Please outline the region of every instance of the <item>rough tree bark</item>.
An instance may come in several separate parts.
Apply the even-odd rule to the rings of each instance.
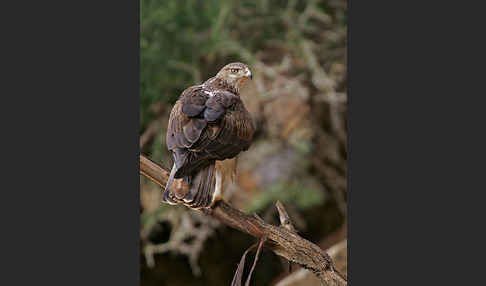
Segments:
[[[227,225],[258,238],[266,237],[265,246],[269,248],[278,255],[311,271],[320,279],[323,285],[334,285],[338,286],[347,285],[347,282],[343,275],[335,268],[332,260],[326,252],[316,245],[298,235],[294,228],[286,211],[281,203],[277,202],[276,206],[280,216],[281,226],[276,226],[268,224],[255,214],[252,216],[247,215],[238,210],[233,208],[223,201],[219,201],[212,209],[201,209],[201,211],[207,215],[215,218]],[[154,162],[140,154],[140,173],[160,186],[164,188],[170,173]]]

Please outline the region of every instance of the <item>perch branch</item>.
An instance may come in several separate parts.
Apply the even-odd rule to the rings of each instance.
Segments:
[[[335,286],[347,285],[347,281],[343,276],[334,266],[333,262],[327,253],[319,247],[311,242],[299,236],[295,231],[287,214],[282,204],[277,201],[277,206],[280,216],[281,226],[276,226],[268,224],[256,215],[252,216],[247,215],[238,210],[233,208],[223,201],[219,201],[212,209],[200,209],[203,213],[216,219],[229,226],[258,238],[267,237],[265,245],[278,255],[283,257],[289,261],[298,264],[307,269],[311,270],[321,281],[325,285],[337,285]],[[164,189],[170,172],[165,170],[156,163],[140,154],[140,173],[160,186]]]

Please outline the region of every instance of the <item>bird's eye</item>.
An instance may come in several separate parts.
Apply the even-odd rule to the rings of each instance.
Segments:
[[[236,73],[238,72],[238,69],[231,69],[231,73],[235,74]]]

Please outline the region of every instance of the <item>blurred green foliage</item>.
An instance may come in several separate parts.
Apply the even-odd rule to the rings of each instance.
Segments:
[[[320,52],[317,56],[319,64],[327,68],[334,62],[345,62],[345,35],[347,15],[346,2],[341,0],[159,0],[140,0],[140,133],[144,132],[150,122],[161,114],[151,106],[159,104],[169,109],[183,90],[189,86],[200,83],[211,76],[225,64],[231,61],[243,61],[251,64],[256,61],[271,62],[280,62],[284,56],[291,55],[300,60],[300,66],[293,67],[293,73],[308,76],[312,67],[306,67],[304,44]],[[169,166],[171,159],[164,147],[164,125],[151,143],[150,154],[152,158]],[[264,193],[250,209],[257,209],[257,205],[263,206],[273,199],[287,199],[273,196],[287,192],[271,191],[275,188]],[[310,154],[313,148],[308,141],[292,142],[294,149]],[[323,198],[315,198],[319,203]]]
[[[322,129],[314,134],[324,134],[324,140],[303,140],[298,137],[281,143],[288,146],[297,156],[291,164],[296,167],[288,175],[251,192],[243,209],[247,212],[258,212],[273,206],[274,202],[278,200],[291,204],[298,210],[315,210],[321,214],[324,202],[332,201],[332,190],[337,185],[335,177],[343,176],[339,171],[347,166],[340,166],[347,161],[341,159],[331,143],[337,141],[328,117],[329,106],[325,102],[313,76],[321,74],[315,70],[324,69],[328,75],[332,74],[334,64],[346,65],[346,35],[347,9],[345,0],[140,0],[140,134],[144,134],[152,123],[156,123],[155,134],[140,151],[168,168],[171,164],[171,157],[165,147],[165,130],[170,108],[185,88],[202,82],[215,74],[221,67],[230,62],[240,61],[253,65],[258,62],[270,66],[277,66],[287,57],[292,58],[290,71],[284,74],[285,78],[297,80],[309,90],[310,97],[306,103],[312,107],[310,114],[313,129]],[[169,213],[179,207],[155,204],[155,208],[146,208],[141,215],[141,227],[148,232],[168,232],[167,227],[159,225]],[[169,263],[162,265],[160,272],[168,268],[168,273],[181,270],[172,266],[174,259],[157,257],[159,263],[166,259]],[[147,193],[160,191],[159,187],[152,188],[154,184],[142,178],[142,188]],[[156,280],[145,279],[144,285],[168,285],[160,282],[169,277],[158,277]],[[336,91],[346,93],[346,77],[342,80],[336,80]],[[254,285],[267,285],[275,273],[269,273],[266,281],[257,275],[254,280],[261,282]],[[268,141],[273,147],[278,145],[270,142],[267,131],[262,130],[257,140]],[[238,235],[233,233],[228,244],[237,249]],[[231,280],[232,265],[223,271],[231,277],[221,278],[225,283]],[[331,225],[332,217],[317,219],[317,226],[322,227],[321,221],[328,219],[324,225]],[[325,169],[333,175],[329,177],[319,172]],[[206,285],[200,276],[197,285]],[[329,153],[329,157],[315,158]],[[323,166],[313,163],[317,159]]]
[[[155,0],[142,0],[141,5],[140,69],[141,119],[142,128],[154,117],[147,108],[152,104],[160,101],[170,103],[175,101],[184,88],[198,82],[203,78],[200,73],[204,62],[218,54],[219,46],[225,43],[228,39],[228,31],[224,27],[231,1],[209,0],[205,1],[193,0],[169,0],[165,1]]]
[[[230,61],[245,61],[250,64],[255,60],[255,56],[262,51],[278,46],[285,46],[290,50],[303,39],[319,29],[314,19],[319,17],[325,22],[326,16],[318,11],[331,14],[333,9],[327,1],[311,0],[307,1],[299,0],[225,0],[141,0],[140,9],[140,96],[141,131],[154,116],[148,107],[157,102],[173,103],[186,87],[201,82],[217,71],[221,66]],[[343,14],[337,20],[345,26],[346,18]],[[315,17],[300,17],[306,13],[313,13]],[[329,45],[336,44],[329,41]]]
[[[318,185],[314,185],[296,180],[291,182],[281,182],[273,184],[265,190],[264,190],[253,197],[250,203],[245,210],[246,213],[253,213],[261,210],[268,206],[272,206],[278,199],[284,203],[289,202],[298,209],[305,209],[322,204],[325,197],[325,195]]]

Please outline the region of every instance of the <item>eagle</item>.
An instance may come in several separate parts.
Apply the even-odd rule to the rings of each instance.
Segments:
[[[173,204],[183,204],[194,209],[211,208],[217,201],[222,199],[223,188],[226,182],[233,181],[236,173],[236,157],[240,152],[248,150],[251,144],[255,130],[251,116],[245,107],[240,97],[240,90],[247,79],[252,79],[252,72],[246,64],[237,62],[228,64],[221,69],[214,77],[210,78],[202,84],[190,87],[183,91],[171,110],[166,137],[167,148],[173,155],[174,163],[162,197],[162,202]]]

